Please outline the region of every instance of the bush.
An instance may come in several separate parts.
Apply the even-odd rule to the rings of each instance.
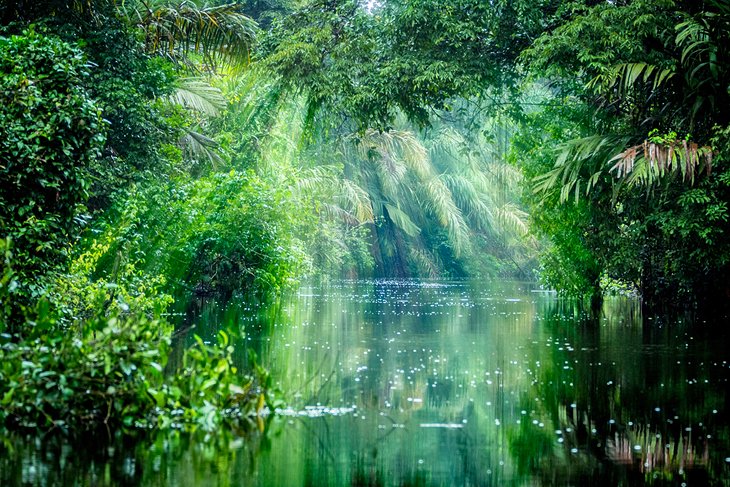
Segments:
[[[0,141],[0,234],[13,238],[16,257],[18,277],[21,284],[29,285],[32,279],[58,263],[79,227],[77,219],[90,187],[89,166],[99,156],[105,140],[105,132],[100,111],[83,87],[84,81],[89,75],[82,52],[54,36],[36,32],[31,28],[18,35],[0,37],[0,126],[4,128]]]
[[[35,317],[27,324],[34,329],[33,335],[18,342],[0,342],[0,425],[28,428],[71,428],[76,432],[101,426],[129,428],[169,428],[214,430],[224,422],[244,422],[252,420],[265,404],[268,378],[261,368],[255,368],[256,375],[239,375],[232,358],[233,347],[229,345],[228,336],[222,332],[218,346],[209,346],[200,341],[185,352],[180,367],[169,367],[168,361],[171,355],[169,327],[162,322],[139,315],[102,317],[98,315],[68,330],[58,330],[44,302],[39,302]]]
[[[163,226],[170,232],[177,232],[178,239],[169,250],[171,258],[164,275],[174,275],[176,269],[187,269],[182,281],[206,291],[225,293],[254,289],[277,292],[295,282],[302,272],[305,260],[303,247],[293,235],[294,222],[300,215],[283,193],[275,190],[253,174],[232,171],[213,175],[180,187],[169,216],[175,216]]]
[[[232,172],[218,173],[193,181],[186,180],[149,184],[145,187],[132,188],[129,197],[109,212],[96,238],[89,242],[86,252],[98,253],[96,269],[91,280],[103,279],[115,283],[120,263],[133,266],[128,273],[141,272],[148,276],[164,276],[167,291],[176,286],[202,294],[212,293],[226,295],[236,292],[258,291],[275,293],[293,284],[308,266],[302,243],[293,236],[297,218],[301,217],[284,191],[274,189],[251,172]]]
[[[31,428],[71,428],[76,432],[101,426],[129,428],[176,428],[213,430],[225,422],[241,423],[252,422],[268,399],[269,376],[263,369],[253,364],[249,375],[240,375],[233,361],[233,348],[226,333],[220,332],[218,345],[207,345],[196,337],[196,344],[183,352],[180,364],[172,364],[171,327],[161,319],[136,312],[123,313],[115,307],[106,315],[108,306],[101,302],[96,304],[87,318],[67,324],[53,311],[48,300],[40,298],[32,309],[26,308],[22,337],[9,335],[0,328],[0,426]],[[2,276],[0,280],[0,323],[4,322],[14,290],[14,277],[7,240],[0,243],[0,253],[4,256]]]
[[[178,121],[167,118],[165,98],[172,90],[175,76],[171,64],[162,58],[151,57],[145,53],[141,44],[127,25],[110,14],[104,18],[103,24],[89,26],[81,33],[88,59],[96,65],[87,81],[86,87],[103,112],[104,119],[110,123],[106,143],[102,155],[92,167],[94,178],[89,206],[93,210],[106,210],[119,196],[114,193],[126,191],[131,182],[138,182],[151,173],[160,176],[170,171],[170,163],[163,152],[164,145],[177,143],[179,134],[173,124]]]

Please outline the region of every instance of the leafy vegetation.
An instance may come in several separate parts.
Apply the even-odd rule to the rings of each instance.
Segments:
[[[666,0],[538,2],[308,0],[300,2],[111,1],[0,2],[0,227],[5,265],[1,282],[3,422],[12,425],[58,426],[84,421],[122,425],[219,424],[223,411],[258,411],[260,392],[247,375],[235,373],[226,336],[218,349],[199,343],[176,369],[169,364],[171,328],[160,318],[174,299],[213,294],[225,298],[250,292],[278,293],[305,276],[538,277],[564,294],[588,298],[597,305],[606,289],[631,290],[652,310],[716,305],[727,301],[730,269],[728,143],[730,138],[728,57],[730,10],[723,1],[687,2]],[[76,394],[94,384],[93,394]]]
[[[533,33],[539,21],[542,2],[533,10],[518,10],[509,2],[498,1],[492,4],[471,0],[458,1],[431,0],[375,2],[369,6],[355,0],[317,1],[306,2],[276,23],[262,43],[267,65],[289,86],[293,85],[306,94],[309,121],[320,111],[345,112],[359,129],[386,129],[391,127],[400,112],[420,126],[428,125],[433,109],[448,109],[453,98],[477,96],[488,86],[511,80],[509,64],[525,41],[519,36]],[[510,32],[511,22],[523,24],[525,32]]]
[[[34,276],[47,271],[62,260],[68,245],[76,236],[77,220],[88,197],[91,184],[91,167],[100,155],[106,132],[99,107],[88,95],[82,80],[90,76],[81,51],[54,36],[26,29],[21,34],[0,38],[0,91],[1,95],[0,122],[3,128],[0,156],[2,171],[0,175],[0,224],[4,235],[13,239],[15,252],[23,266],[18,270],[22,284],[26,287]]]
[[[65,325],[59,333],[59,322],[47,299],[41,299],[33,309],[26,309],[22,339],[3,333],[0,337],[0,393],[0,424],[13,427],[71,430],[77,432],[104,426],[108,428],[177,428],[215,430],[224,421],[238,423],[252,422],[268,399],[268,376],[254,364],[251,375],[238,374],[232,356],[233,350],[227,334],[221,332],[218,346],[204,344],[198,337],[196,346],[185,350],[180,364],[171,363],[172,352],[169,325],[138,311],[139,302],[130,301],[107,313],[109,302],[97,301],[84,318]],[[1,249],[4,254],[2,301],[5,305],[2,318],[7,318],[7,304],[15,283],[10,250],[5,242]]]
[[[625,5],[602,4],[580,8],[572,19],[541,37],[526,54],[535,73],[558,78],[562,92],[548,95],[553,104],[567,96],[597,110],[586,117],[577,130],[565,126],[559,135],[558,157],[544,165],[534,160],[535,189],[540,195],[532,213],[539,216],[538,226],[553,242],[554,264],[548,264],[555,282],[573,282],[572,294],[582,294],[584,278],[596,282],[596,274],[634,285],[646,305],[654,309],[726,302],[728,264],[726,158],[727,113],[716,104],[727,98],[726,44],[728,9],[722,2],[709,2],[699,9],[688,2],[636,2]],[[573,277],[560,268],[575,255],[585,255],[590,265]],[[562,239],[577,224],[581,250],[577,254],[576,239]],[[545,112],[559,117],[567,110],[548,108]],[[579,215],[567,202],[571,198],[582,209]],[[561,79],[579,79],[584,83],[561,83]],[[561,123],[571,123],[572,115]]]
[[[73,4],[51,2],[41,5],[3,4],[3,17],[16,17],[21,23],[8,25],[1,36],[2,62],[3,130],[8,129],[2,148],[2,217],[4,268],[1,293],[2,425],[79,430],[102,426],[127,428],[168,427],[212,429],[225,422],[237,422],[260,412],[266,393],[265,372],[255,367],[250,375],[236,371],[227,335],[217,347],[200,343],[184,352],[181,364],[167,361],[172,354],[170,325],[160,318],[171,301],[169,283],[177,284],[173,269],[143,256],[162,230],[152,224],[171,224],[198,211],[216,212],[215,208],[193,199],[198,208],[182,207],[157,220],[145,212],[151,202],[140,199],[170,184],[173,189],[187,185],[186,167],[197,157],[179,133],[204,141],[211,140],[193,129],[204,126],[207,113],[188,101],[202,99],[220,108],[226,103],[218,90],[187,81],[149,45],[138,41],[139,27],[111,2],[103,1]],[[252,41],[248,31],[244,49],[216,55],[215,37],[204,38],[179,26],[180,55],[187,50],[192,64],[202,40],[210,50],[199,50],[205,62],[240,59]],[[257,259],[246,264],[260,280],[275,285],[291,270],[280,271],[259,252],[276,242],[272,233],[256,233],[263,247],[253,248]],[[223,16],[241,21],[228,30],[235,36],[239,25],[253,26],[253,22],[229,9],[218,9],[206,18],[219,24]],[[206,242],[189,243],[188,265],[200,264],[199,274],[212,265],[203,260]],[[259,222],[246,202],[234,208],[220,199],[217,208],[232,208],[229,219],[246,215],[254,229]],[[263,188],[257,186],[249,201],[266,206]],[[166,210],[175,196],[154,201]],[[240,179],[230,184],[240,190],[249,183]],[[234,36],[216,40],[231,48]],[[204,280],[192,270],[182,269],[183,273]],[[241,223],[228,221],[231,230]],[[239,238],[228,236],[230,246]]]

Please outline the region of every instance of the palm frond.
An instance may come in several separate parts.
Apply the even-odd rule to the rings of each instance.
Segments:
[[[128,15],[145,32],[145,41],[148,51],[165,56],[177,63],[185,63],[188,53],[195,52],[202,55],[206,62],[213,67],[226,64],[238,67],[247,65],[250,60],[250,53],[257,31],[257,25],[253,20],[240,12],[240,5],[236,3],[217,6],[200,7],[190,0],[184,0],[176,4],[166,1],[148,1]]]
[[[279,114],[282,100],[281,91],[271,80],[268,74],[260,68],[253,66],[246,73],[238,77],[230,78],[227,92],[231,93],[232,100],[230,113],[235,119],[235,124],[247,133],[259,131],[262,120],[269,122],[274,118],[274,114]]]
[[[430,278],[435,278],[439,277],[442,266],[437,257],[424,248],[413,248],[409,248],[408,259],[410,264],[418,269],[418,275]]]
[[[351,211],[357,219],[358,223],[372,223],[374,219],[373,209],[369,194],[361,187],[352,181],[347,179],[342,179],[339,185],[338,192],[335,196],[335,201],[339,202],[341,206]]]
[[[443,150],[450,150],[456,154],[462,151],[460,150],[468,145],[466,139],[463,134],[458,131],[455,127],[449,126],[445,126],[440,128],[434,140],[435,143]]]
[[[386,153],[374,159],[375,170],[381,185],[385,193],[393,197],[398,193],[400,184],[403,180],[407,172],[407,169],[400,159],[393,157]]]
[[[566,202],[572,195],[577,203],[583,193],[588,194],[607,173],[607,164],[615,154],[625,148],[629,139],[611,136],[596,135],[594,136],[571,140],[561,145],[558,150],[558,156],[552,169],[534,179],[533,192],[546,197],[558,191],[560,202]]]
[[[207,159],[215,167],[223,162],[221,155],[215,150],[220,146],[217,142],[203,134],[190,129],[183,129],[183,134],[179,140],[179,144],[185,154],[189,157],[196,160]]]
[[[628,93],[638,82],[651,83],[651,89],[655,90],[674,77],[676,73],[673,68],[662,68],[658,66],[642,62],[636,62],[634,63],[622,63],[615,66],[610,69],[605,73],[600,74],[588,83],[588,88],[598,91],[605,91],[612,88],[616,88],[622,93]]]
[[[448,237],[457,256],[467,247],[469,231],[461,211],[455,203],[451,193],[441,177],[435,177],[425,185],[427,198],[425,202],[429,208],[435,215],[440,225],[447,230]]]
[[[315,166],[300,171],[295,175],[292,191],[297,198],[312,197],[317,198],[321,207],[325,209],[324,213],[341,219],[350,224],[372,223],[374,219],[372,204],[368,193],[353,181],[341,178],[338,167],[332,166]]]
[[[339,205],[325,202],[319,205],[319,213],[329,219],[343,222],[347,225],[354,226],[360,223],[356,215]]]
[[[521,184],[524,178],[522,171],[517,166],[502,162],[492,162],[494,163],[487,164],[481,172],[488,174],[488,178],[482,178],[478,179],[479,183],[483,185],[483,180],[485,179],[490,182],[492,186],[497,185],[504,189],[516,191]]]
[[[695,58],[704,58],[705,54],[711,52],[713,47],[707,23],[698,19],[690,18],[676,26],[677,34],[675,41],[677,45],[682,47],[681,62],[686,63]]]
[[[378,156],[383,159],[394,160],[399,160],[419,178],[424,179],[432,175],[432,168],[428,156],[428,152],[412,131],[391,130],[386,132],[381,132],[370,129],[361,134],[352,134],[346,138],[354,142],[357,152],[362,159],[372,159]]]
[[[708,146],[699,147],[697,143],[688,140],[657,142],[646,140],[642,144],[630,147],[613,157],[609,162],[616,162],[609,170],[615,171],[617,178],[625,178],[629,184],[637,186],[650,186],[666,175],[674,173],[680,174],[685,182],[694,183],[696,176],[704,171],[708,176],[711,175],[714,152],[712,148]]]
[[[512,203],[508,203],[496,209],[496,216],[501,225],[503,232],[514,233],[520,236],[526,236],[529,232],[528,222],[529,214],[521,209],[516,205]]]
[[[492,202],[487,200],[486,195],[480,191],[471,178],[460,174],[444,174],[441,178],[449,190],[456,204],[466,215],[469,220],[475,222],[477,229],[486,230],[494,226],[493,217],[490,207],[493,206]]]
[[[387,211],[388,215],[395,225],[408,235],[415,238],[421,231],[421,230],[399,206],[384,201],[383,205]]]
[[[337,173],[337,168],[330,166],[316,166],[298,171],[293,179],[294,181],[293,190],[294,194],[300,197],[306,194],[311,195],[315,195],[322,192],[328,192],[338,180]]]
[[[175,91],[167,98],[170,102],[178,104],[186,108],[196,110],[208,116],[217,116],[226,106],[226,101],[220,89],[213,87],[205,79],[197,77],[188,77],[186,78],[179,78],[176,82]]]

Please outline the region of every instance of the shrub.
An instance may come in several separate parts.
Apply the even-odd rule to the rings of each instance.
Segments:
[[[26,286],[37,275],[46,271],[58,262],[76,233],[81,205],[87,200],[90,181],[88,167],[99,155],[105,139],[101,113],[82,86],[89,75],[82,52],[55,37],[28,29],[20,35],[0,36],[0,125],[2,132],[0,139],[0,233],[13,239],[16,258],[19,281]]]
[[[34,329],[32,335],[17,342],[0,340],[0,425],[27,428],[71,428],[75,432],[101,427],[202,429],[212,431],[225,422],[245,423],[253,420],[265,403],[268,377],[262,369],[255,367],[252,375],[240,375],[232,360],[233,349],[226,334],[221,332],[219,345],[206,345],[200,340],[183,354],[182,365],[171,368],[168,363],[172,351],[168,325],[141,315],[103,317],[97,315],[67,330],[59,330],[45,302],[41,301],[28,325]]]
[[[48,300],[41,297],[33,307],[24,308],[25,319],[22,336],[6,334],[0,327],[0,426],[31,428],[71,428],[76,432],[101,426],[129,428],[169,428],[213,430],[224,422],[237,423],[253,423],[268,398],[269,377],[265,370],[251,363],[251,374],[242,375],[234,364],[232,347],[227,334],[220,332],[218,345],[207,345],[197,338],[194,346],[183,351],[181,363],[171,364],[174,350],[170,339],[171,326],[158,318],[133,311],[123,314],[121,307],[109,309],[102,301],[90,308],[89,316],[69,324],[53,310]],[[0,253],[4,256],[0,288],[0,323],[4,322],[14,291],[14,276],[8,241],[0,241]]]
[[[286,191],[274,189],[251,172],[230,171],[226,173],[217,173],[192,181],[183,179],[169,182],[150,183],[131,188],[129,197],[113,208],[98,229],[98,236],[88,241],[86,253],[96,253],[92,280],[104,279],[108,282],[116,282],[121,266],[131,266],[127,275],[139,272],[149,276],[163,276],[167,286],[159,288],[168,291],[177,286],[202,294],[211,293],[229,295],[235,292],[261,291],[275,293],[295,282],[308,266],[302,245],[294,235],[297,220],[306,215],[296,210]]]

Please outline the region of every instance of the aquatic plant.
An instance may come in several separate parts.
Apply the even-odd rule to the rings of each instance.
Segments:
[[[220,332],[217,344],[208,344],[197,338],[193,346],[183,351],[179,364],[171,360],[176,349],[172,346],[171,326],[158,317],[150,317],[137,309],[132,310],[123,302],[112,308],[106,295],[96,295],[99,299],[88,316],[69,323],[55,312],[47,298],[41,298],[32,306],[14,312],[25,316],[21,334],[0,333],[0,427],[54,429],[72,432],[100,428],[168,428],[213,430],[225,422],[231,424],[254,423],[267,400],[269,381],[266,371],[252,363],[249,374],[239,373],[233,359],[234,350],[225,332]],[[5,241],[0,248],[4,255],[3,276],[0,282],[1,320],[12,311],[12,295],[16,288],[11,256]],[[118,296],[130,295],[122,291]]]

